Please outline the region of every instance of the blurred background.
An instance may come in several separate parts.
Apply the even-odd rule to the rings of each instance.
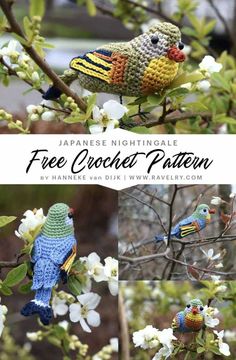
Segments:
[[[7,215],[13,215],[17,217],[16,221],[0,229],[0,260],[12,261],[23,246],[23,241],[15,236],[14,231],[17,230],[24,213],[27,209],[43,208],[45,216],[49,207],[57,202],[64,202],[75,209],[74,223],[75,229],[75,235],[78,242],[78,257],[86,256],[95,251],[103,259],[109,256],[117,258],[117,192],[101,186],[60,186],[48,185],[18,186],[0,185],[0,216]],[[94,283],[93,290],[101,295],[102,299],[97,309],[101,316],[101,323],[100,327],[92,329],[92,333],[88,334],[83,331],[79,323],[73,324],[71,332],[79,336],[82,343],[88,343],[93,354],[109,343],[109,339],[118,336],[117,311],[117,297],[111,296],[106,283]],[[27,343],[26,332],[30,332],[40,330],[35,316],[27,318],[20,315],[21,308],[32,298],[33,294],[24,295],[17,293],[17,288],[13,288],[15,296],[1,296],[3,304],[7,305],[8,312],[6,325],[10,326],[11,334],[20,347]],[[47,360],[56,359],[63,359],[60,350],[46,342],[34,342],[32,349],[33,359]],[[12,360],[16,358],[1,352],[1,338],[0,340],[0,360]],[[5,268],[0,274],[0,278],[5,278],[6,273]],[[62,321],[65,317],[58,317],[55,322]],[[66,285],[59,288],[68,291]]]
[[[121,332],[121,342],[122,360],[132,359],[137,360],[151,360],[158,348],[151,350],[144,350],[139,347],[135,348],[132,340],[132,336],[135,331],[141,330],[149,324],[160,330],[166,329],[171,327],[172,321],[177,312],[184,310],[189,301],[195,298],[199,298],[202,302],[204,306],[208,304],[210,294],[213,295],[210,306],[217,308],[219,312],[215,317],[219,319],[219,325],[212,330],[225,331],[223,341],[229,345],[231,354],[228,358],[222,355],[216,355],[211,352],[205,352],[201,354],[189,354],[185,351],[172,358],[180,360],[189,358],[199,360],[227,359],[232,360],[236,359],[236,322],[235,311],[236,305],[235,298],[236,282],[228,282],[224,283],[224,294],[220,293],[217,283],[199,282],[194,283],[187,281],[176,282],[170,281],[127,281],[123,281],[120,290],[120,296],[123,302],[119,304],[122,311],[122,316],[120,320],[123,325]],[[193,342],[196,335],[192,333],[188,334],[175,333],[174,335],[182,342],[188,346]],[[126,343],[126,337],[122,336],[126,330],[128,335]]]
[[[129,40],[143,30],[150,19],[158,18],[154,12],[146,12],[141,6],[146,6],[153,10],[157,10],[161,14],[160,21],[170,16],[177,10],[177,0],[165,0],[161,2],[157,0],[127,0],[117,2],[112,0],[94,0],[97,9],[96,16],[88,16],[85,0],[71,0],[46,0],[47,10],[42,23],[42,34],[54,48],[47,52],[46,59],[53,68],[60,74],[67,68],[71,58],[86,52],[111,41],[118,41]],[[236,0],[202,0],[198,2],[197,15],[208,19],[216,19],[217,23],[211,39],[210,46],[216,54],[227,49],[231,54],[236,54],[236,48],[232,41],[235,37],[236,5]],[[8,88],[1,88],[0,106],[11,112],[17,114],[18,118],[25,119],[25,107],[30,104],[39,104],[42,100],[40,94],[35,91],[25,93],[29,87],[16,79]],[[51,123],[41,121],[33,124],[32,133],[81,133],[85,130],[78,124],[74,125]],[[28,12],[28,0],[18,0],[14,5],[14,10],[20,22]],[[115,96],[102,94],[97,101],[101,105],[107,99],[116,98]],[[0,47],[11,38],[3,35],[0,39]],[[10,131],[1,123],[0,132],[5,133]],[[131,8],[134,3],[141,4],[140,8]],[[187,45],[189,41],[184,34],[183,39]],[[76,88],[80,96],[83,90]],[[181,25],[188,25],[184,19]],[[231,31],[231,40],[227,29]],[[223,22],[221,14],[224,18]]]
[[[118,212],[119,230],[119,255],[124,256],[137,257],[160,253],[164,252],[166,248],[164,241],[155,244],[155,235],[163,235],[163,229],[160,223],[160,219],[167,230],[169,226],[170,208],[167,204],[171,202],[175,188],[174,185],[139,185],[119,192],[119,208]],[[193,234],[183,239],[182,242],[192,241],[193,245],[186,246],[183,254],[179,255],[181,260],[201,267],[206,265],[205,259],[202,250],[206,252],[213,247],[214,253],[221,253],[223,265],[221,271],[235,271],[235,262],[236,248],[235,244],[236,236],[236,224],[234,216],[230,227],[226,234],[234,237],[229,241],[216,242],[194,248],[194,242],[206,239],[209,237],[217,238],[221,234],[225,227],[224,218],[222,218],[222,213],[231,214],[234,210],[232,202],[230,198],[230,194],[235,191],[235,185],[192,185],[182,186],[180,185],[173,203],[172,212],[172,227],[180,221],[193,213],[197,205],[202,203],[216,209],[216,214],[211,215],[211,223],[206,226],[200,233]],[[142,264],[134,263],[127,264],[125,261],[120,263],[120,278],[125,280],[148,279],[155,279],[159,280],[169,278],[177,280],[182,280],[192,276],[186,272],[183,266],[177,266],[174,273],[171,273],[170,268],[162,258],[157,258],[153,260]],[[215,206],[210,204],[213,196],[220,198],[226,202]],[[174,257],[176,257],[180,248],[180,244],[173,244]]]

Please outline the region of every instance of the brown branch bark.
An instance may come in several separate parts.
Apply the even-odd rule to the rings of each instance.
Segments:
[[[46,75],[50,78],[54,85],[69,97],[72,97],[75,101],[80,109],[85,112],[86,110],[86,105],[83,100],[74,93],[60,78],[51,68],[45,60],[41,58],[34,48],[28,45],[22,44],[23,47],[32,59]],[[0,6],[8,21],[11,28],[11,31],[21,37],[27,42],[25,35],[15,17],[12,11],[12,4],[5,0],[0,0]]]
[[[121,347],[121,359],[124,360],[128,360],[130,359],[129,346],[129,335],[127,319],[125,310],[124,301],[122,294],[120,292],[118,299],[118,305],[119,323],[120,327]]]

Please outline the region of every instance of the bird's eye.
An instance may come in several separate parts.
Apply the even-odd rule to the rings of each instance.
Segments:
[[[73,218],[73,213],[71,212],[67,214],[69,215],[68,216],[70,219]]]
[[[203,212],[206,213],[207,211],[207,209],[203,209]]]
[[[192,306],[189,304],[185,307],[190,308]]]
[[[159,41],[159,37],[156,35],[155,35],[151,37],[151,41],[153,45],[154,43],[154,45],[158,43]]]
[[[200,311],[203,311],[204,309],[201,305],[200,307]]]
[[[180,42],[178,47],[179,47],[180,50],[183,50],[184,48],[184,44],[181,42]]]

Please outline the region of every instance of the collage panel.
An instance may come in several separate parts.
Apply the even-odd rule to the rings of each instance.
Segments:
[[[119,305],[121,347],[120,351],[122,359],[155,360],[168,359],[188,360],[195,359],[229,359],[234,360],[236,356],[236,336],[235,301],[236,281],[210,281],[202,280],[193,282],[189,281],[122,281],[120,287]]]
[[[119,240],[120,280],[217,280],[221,279],[232,280],[236,278],[235,257],[235,242],[236,238],[235,229],[235,185],[139,185],[119,192]]]
[[[65,134],[96,134],[117,128],[144,134],[236,134],[235,78],[236,74],[234,25],[235,21],[235,0],[201,0],[149,0],[144,2],[137,0],[29,0],[8,1],[1,0],[0,73],[1,90],[0,105],[0,133]]]
[[[107,359],[118,359],[118,304],[117,300],[118,286],[117,237],[117,192],[104,187],[92,185],[0,185],[0,296],[1,300],[0,311],[0,360],[15,360],[84,359],[100,359],[103,355]]]

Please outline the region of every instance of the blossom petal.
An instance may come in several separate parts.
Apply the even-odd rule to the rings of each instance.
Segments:
[[[91,333],[91,330],[84,319],[82,318],[81,317],[80,322],[81,326],[85,332]]]
[[[109,119],[116,120],[118,120],[124,116],[124,115],[128,110],[126,107],[118,103],[117,101],[113,100],[109,100],[103,104],[103,108],[105,113]]]
[[[90,310],[88,313],[87,318],[88,324],[94,327],[98,327],[99,326],[101,322],[100,318],[100,314],[94,310]]]

